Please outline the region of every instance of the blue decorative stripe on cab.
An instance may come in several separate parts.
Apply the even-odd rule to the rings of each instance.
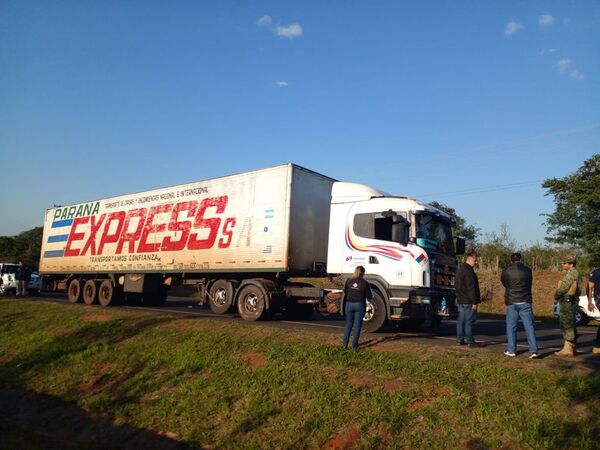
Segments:
[[[53,251],[47,251],[44,253],[44,257],[49,257],[47,258],[54,257],[62,257],[64,254],[64,250],[57,250]]]
[[[56,228],[68,226],[72,225],[73,221],[73,219],[65,219],[67,220],[62,220],[53,222],[52,224],[52,228]]]
[[[60,242],[64,242],[68,240],[68,234],[63,234],[65,235],[59,235],[49,236],[48,241],[46,242],[51,243]]]

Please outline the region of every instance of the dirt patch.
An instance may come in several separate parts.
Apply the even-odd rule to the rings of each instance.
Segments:
[[[408,404],[406,408],[407,411],[413,413],[417,411],[430,405],[431,403],[432,402],[428,399],[423,397],[417,397]]]
[[[351,449],[361,436],[358,430],[354,426],[349,426],[340,431],[339,433],[324,443],[321,448],[324,450],[340,450]]]
[[[245,362],[246,366],[252,370],[256,370],[261,368],[265,366],[268,360],[266,356],[260,353],[254,352],[247,352],[240,357]]]
[[[387,380],[382,380],[381,383],[382,386],[385,390],[393,392],[396,391],[402,391],[413,390],[417,388],[416,383],[406,381],[399,379],[389,379]]]
[[[373,381],[372,376],[366,373],[359,373],[361,374],[356,374],[350,375],[347,379],[348,382],[353,385],[359,387],[366,387],[371,386],[373,385]]]
[[[82,316],[81,315],[80,320],[94,322],[107,322],[112,320],[111,316],[99,314],[93,314],[91,315]]]
[[[407,391],[416,389],[417,385],[413,382],[403,380],[399,378],[393,379],[389,379],[377,378],[366,372],[352,374],[347,377],[347,382],[358,387],[375,387],[382,388],[390,392],[399,391]]]

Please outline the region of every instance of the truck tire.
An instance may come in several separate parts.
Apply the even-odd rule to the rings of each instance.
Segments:
[[[265,293],[257,285],[248,284],[241,289],[238,296],[237,304],[239,313],[242,318],[247,321],[255,321],[260,319],[264,314],[266,307]]]
[[[83,290],[83,300],[85,304],[90,305],[94,304],[97,300],[98,288],[99,283],[95,280],[88,280],[84,283]]]
[[[585,312],[583,308],[579,307],[578,307],[575,312],[574,317],[575,326],[583,326],[587,325],[590,320],[590,319]]]
[[[81,302],[83,293],[82,284],[81,280],[75,278],[70,281],[68,288],[68,299],[70,303],[76,303]]]
[[[365,315],[363,321],[362,329],[366,332],[376,332],[383,328],[387,321],[387,313],[384,300],[379,292],[373,289],[373,299],[369,300],[367,298],[367,306]]]
[[[210,309],[216,314],[223,314],[229,311],[233,304],[234,289],[232,283],[226,280],[216,280],[211,286],[209,292],[209,297],[208,301]]]
[[[110,306],[115,306],[121,303],[121,291],[114,287],[112,281],[108,279],[101,281],[98,291],[98,300],[100,304],[105,307]]]

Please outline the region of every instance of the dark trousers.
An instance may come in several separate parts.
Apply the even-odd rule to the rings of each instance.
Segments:
[[[346,319],[343,342],[343,347],[347,348],[351,331],[354,329],[352,346],[354,349],[358,349],[359,340],[362,324],[366,309],[365,303],[346,302],[344,311]]]

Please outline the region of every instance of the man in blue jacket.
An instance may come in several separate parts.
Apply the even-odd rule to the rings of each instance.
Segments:
[[[504,353],[507,356],[512,357],[516,356],[516,334],[519,317],[521,320],[526,332],[529,349],[529,358],[539,358],[535,332],[534,319],[532,307],[532,273],[531,269],[523,264],[521,253],[513,253],[510,258],[512,264],[503,270],[501,277],[501,281],[505,289],[506,321],[507,347]]]

